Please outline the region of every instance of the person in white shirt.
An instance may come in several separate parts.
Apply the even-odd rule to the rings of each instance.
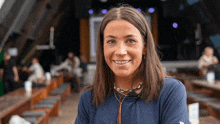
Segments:
[[[68,52],[68,58],[63,62],[59,65],[57,69],[60,70],[61,70],[65,69],[69,71],[64,76],[66,80],[67,81],[71,82],[71,87],[76,91],[74,92],[79,92],[80,87],[81,83],[80,78],[82,74],[82,69],[80,67],[80,59],[76,56],[75,55],[73,52]]]
[[[199,70],[203,73],[200,75],[206,76],[207,73],[209,68],[214,65],[218,64],[219,61],[218,60],[216,56],[213,56],[213,48],[209,47],[206,47],[204,50],[204,51],[202,55],[198,61],[198,66]]]
[[[69,70],[68,71],[68,73],[70,73],[72,75],[79,77],[79,73],[81,72],[77,72],[80,70],[78,70],[80,67],[80,59],[76,56],[75,56],[73,52],[69,52],[68,54],[68,58],[58,66],[58,70],[65,69]]]
[[[37,83],[43,83],[41,82],[45,79],[44,72],[44,71],[37,58],[33,58],[32,60],[32,64],[29,68],[25,67],[24,66],[23,71],[25,71],[29,73],[31,75],[28,77],[28,81],[29,81]]]

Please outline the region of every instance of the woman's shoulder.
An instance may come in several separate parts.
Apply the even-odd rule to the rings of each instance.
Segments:
[[[177,92],[181,92],[185,91],[185,87],[183,83],[178,80],[174,78],[171,78],[167,77],[166,79],[165,77],[164,84],[163,90],[165,90],[162,92],[175,92],[173,91]]]
[[[171,86],[174,85],[174,86],[183,85],[182,82],[181,82],[178,80],[174,78],[168,77],[166,77],[164,81],[165,85]]]
[[[86,88],[81,94],[81,98],[80,99],[84,101],[90,102],[92,98],[92,93],[91,88]]]

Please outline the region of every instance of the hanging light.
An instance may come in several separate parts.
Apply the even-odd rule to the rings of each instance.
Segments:
[[[178,26],[178,25],[175,21],[172,26],[174,27],[172,28],[177,28]]]
[[[140,12],[141,12],[141,9],[139,8],[136,9]]]
[[[154,13],[155,12],[155,8],[152,7],[148,9],[149,14],[150,13]]]
[[[106,14],[108,12],[107,9],[102,9],[101,12],[102,14]]]
[[[91,15],[94,13],[93,9],[91,9],[87,12]]]

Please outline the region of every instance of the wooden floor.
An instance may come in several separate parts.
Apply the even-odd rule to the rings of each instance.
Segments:
[[[74,124],[77,114],[78,103],[80,98],[80,93],[71,93],[71,94],[68,98],[68,99],[64,101],[61,105],[60,112],[60,116],[56,117],[50,117],[49,121],[50,123],[51,124]]]

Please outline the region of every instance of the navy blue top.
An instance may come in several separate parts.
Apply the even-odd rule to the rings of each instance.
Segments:
[[[166,78],[164,83],[164,87],[162,91],[159,96],[158,100],[153,102],[147,103],[138,97],[126,97],[122,105],[122,110],[121,123],[124,124],[184,124],[189,124],[187,107],[186,98],[186,93],[185,86],[179,81],[175,79],[171,78]],[[91,95],[91,91],[85,91],[81,96],[80,101],[78,107],[78,114],[76,119],[75,124],[117,124],[118,108],[118,102],[115,97],[113,92],[108,98],[106,98],[105,102],[96,108],[92,103]]]

